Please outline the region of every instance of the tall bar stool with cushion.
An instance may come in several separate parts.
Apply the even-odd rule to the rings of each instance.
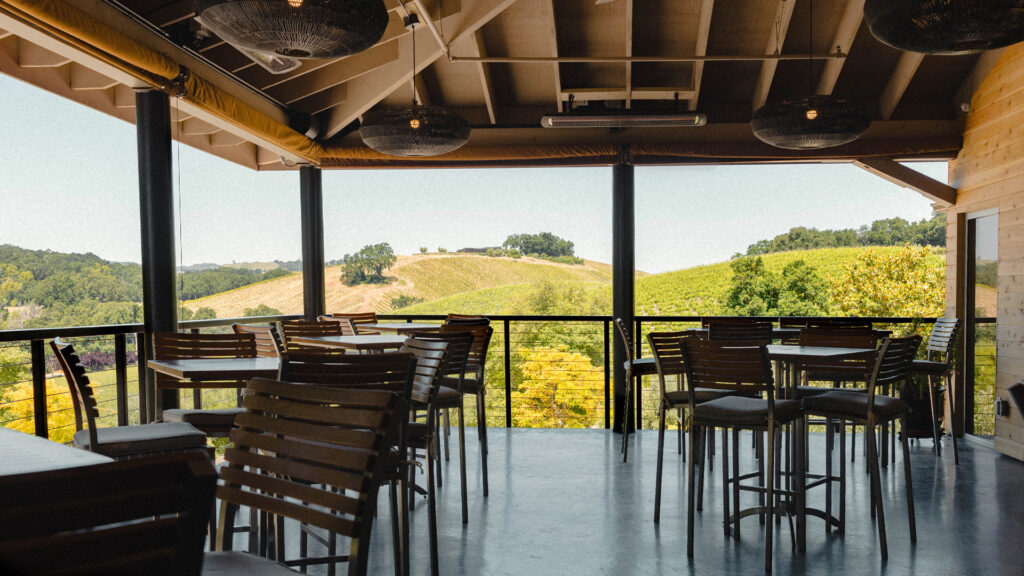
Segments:
[[[225,437],[233,426],[235,417],[244,410],[237,406],[246,383],[238,380],[212,379],[199,382],[182,381],[168,375],[157,373],[156,378],[156,389],[193,389],[194,407],[161,410],[161,419],[166,422],[188,422],[212,437]],[[249,333],[235,334],[208,334],[157,332],[154,336],[154,357],[158,360],[213,358],[256,358],[255,336]],[[216,409],[202,409],[199,393],[201,389],[221,389],[232,388],[236,397],[235,407]]]
[[[738,341],[716,341],[688,338],[681,341],[682,358],[687,378],[688,404],[692,427],[699,428],[723,428],[723,463],[729,463],[727,429],[733,429],[732,477],[728,473],[729,464],[723,465],[723,498],[726,533],[732,532],[734,539],[739,539],[741,517],[767,514],[765,545],[765,571],[770,572],[772,568],[773,535],[777,496],[784,493],[775,486],[778,463],[777,450],[781,427],[801,419],[800,403],[794,400],[776,400],[773,377],[766,347]],[[767,432],[766,485],[743,485],[741,481],[761,476],[760,472],[740,475],[738,465],[738,430],[752,430]],[[695,469],[697,458],[691,458],[688,467],[688,508],[687,553],[691,558],[694,553]],[[746,510],[740,510],[740,490],[752,491],[763,495],[765,504]],[[731,394],[701,402],[698,393],[703,388]],[[790,495],[795,497],[798,516],[802,509],[803,483],[798,481],[795,489]],[[733,512],[730,516],[728,487],[732,489]],[[696,434],[691,432],[690,447],[694,450]]]
[[[866,392],[851,390],[832,390],[819,395],[807,397],[801,401],[806,414],[822,416],[831,420],[842,420],[855,422],[865,426],[865,441],[868,453],[867,463],[871,480],[872,515],[876,516],[882,560],[887,560],[888,554],[881,489],[878,451],[876,447],[875,428],[886,423],[905,418],[908,411],[908,405],[900,398],[878,394],[877,390],[882,386],[893,386],[906,381],[910,374],[911,364],[921,340],[918,335],[904,338],[885,338],[877,354],[869,379]],[[906,434],[901,434],[909,530],[911,543],[916,543],[916,531],[909,449],[909,442]],[[840,472],[840,518],[844,517],[845,476]],[[827,489],[831,493],[831,470],[826,470],[829,479]]]
[[[96,421],[99,417],[97,402],[92,387],[73,345],[54,339],[50,344],[67,382],[73,400],[76,428],[72,445],[118,459],[165,452],[206,450],[207,437],[203,432],[185,422],[170,422],[106,428],[98,427]]]
[[[235,334],[252,334],[254,338],[256,347],[256,357],[280,358],[281,354],[281,343],[276,329],[271,325],[252,325],[235,323],[231,325]]]
[[[630,331],[621,318],[615,318],[616,329],[623,344],[627,358],[624,363],[626,378],[626,385],[622,423],[623,427],[621,451],[623,455],[623,462],[627,461],[628,455],[629,421],[636,418],[631,412],[631,406],[635,392],[634,386],[640,386],[643,376],[657,374],[657,367],[654,357],[646,358],[635,358]]]
[[[654,519],[655,524],[660,522],[660,511],[664,449],[664,439],[666,427],[666,416],[668,411],[676,409],[680,416],[680,442],[683,442],[686,419],[682,413],[690,407],[690,395],[684,386],[683,382],[686,371],[683,362],[682,341],[698,337],[691,331],[676,331],[674,332],[652,332],[647,335],[648,342],[654,356],[660,385],[659,418],[659,434]],[[726,395],[731,391],[701,388],[695,391],[696,402],[700,403]],[[693,442],[691,438],[690,462],[697,461],[703,471],[702,450],[692,452]],[[667,380],[672,376],[678,381],[678,389],[668,390]]]
[[[292,567],[347,561],[349,576],[367,575],[372,525],[377,504],[379,460],[387,456],[401,419],[400,398],[389,392],[294,384],[257,378],[250,381],[244,401],[247,413],[239,417],[238,428],[231,432],[233,447],[226,450],[217,497],[222,501],[221,526],[231,526],[240,505],[255,508],[281,523],[286,517],[350,539],[349,554],[286,559],[281,541],[268,559],[233,551],[230,531],[221,529],[217,551],[205,554],[202,573],[207,576],[295,576]]]
[[[279,322],[279,331],[283,341],[285,353],[320,348],[313,346],[307,346],[294,341],[296,337],[323,336],[340,336],[344,335],[341,322],[333,319],[328,321],[309,321],[298,319],[294,320],[287,320]]]
[[[477,430],[480,443],[480,454],[483,497],[488,496],[486,413],[485,399],[486,389],[485,379],[487,354],[493,330],[490,326],[479,324],[464,325],[447,323],[441,326],[439,330],[440,334],[459,333],[471,333],[473,337],[465,367],[464,375],[460,377],[452,373],[445,375],[438,396],[438,406],[446,411],[451,408],[457,409],[459,418],[461,474],[465,475],[464,398],[467,394],[475,396],[477,413]],[[468,522],[468,512],[464,499],[463,522]],[[445,425],[448,429],[448,419],[446,415]]]
[[[752,320],[748,322],[733,321],[723,322],[709,322],[708,327],[708,339],[715,341],[736,341],[755,342],[766,345],[771,343],[773,326],[770,322]]]
[[[937,318],[926,345],[927,357],[923,360],[914,360],[911,365],[911,374],[915,376],[922,375],[927,377],[930,404],[932,415],[934,444],[936,453],[941,455],[941,433],[938,423],[940,412],[943,408],[936,400],[934,380],[941,379],[945,381],[945,396],[948,403],[948,411],[952,422],[956,421],[956,407],[952,363],[952,350],[955,344],[959,326],[959,318]],[[952,423],[948,428],[952,439],[955,463],[959,463],[956,432]]]

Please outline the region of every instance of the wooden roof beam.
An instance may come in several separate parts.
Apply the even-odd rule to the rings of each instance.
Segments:
[[[931,200],[946,206],[955,205],[957,200],[957,189],[903,165],[891,159],[881,158],[863,158],[852,162],[857,166],[899,186],[914,190]]]
[[[488,64],[482,62],[476,64],[477,70],[480,80],[489,120],[492,125],[497,124],[496,111],[496,96],[491,76],[491,72]],[[480,31],[478,30],[473,34],[473,38],[468,42],[470,54],[473,56],[482,57],[486,56],[486,48]]]
[[[560,96],[560,101],[567,101],[571,95],[576,102],[624,100],[627,92],[626,88],[610,87],[602,88],[589,88],[569,89],[562,92]],[[634,98],[638,100],[676,100],[690,100],[694,98],[694,92],[687,87],[633,87],[631,91]]]
[[[710,30],[711,20],[714,7],[714,0],[702,0],[701,10],[698,25],[697,39],[695,49],[695,56],[706,56]],[[704,61],[693,62],[692,75],[692,96],[688,101],[688,108],[691,112],[697,109],[704,68]]]
[[[766,54],[774,54],[781,53],[781,48],[786,37],[796,3],[795,0],[780,0],[779,4],[777,24],[771,30],[765,51]],[[761,69],[754,92],[752,103],[752,109],[756,111],[766,103],[778,64],[778,60],[770,59],[762,61]],[[809,52],[813,53],[813,47],[809,47]]]
[[[865,0],[849,0],[829,50],[839,50],[845,54],[849,54],[862,20]],[[845,57],[826,60],[816,91],[817,94],[826,95],[831,95],[846,61]]]
[[[625,13],[624,24],[626,28],[625,33],[625,40],[626,56],[632,57],[633,53],[634,0],[625,0]],[[625,70],[625,105],[627,109],[631,109],[632,97],[632,62],[627,62]]]
[[[348,100],[320,114],[321,123],[325,130],[324,138],[329,138],[337,134],[357,118],[411,79],[413,72],[404,58],[381,66],[372,72],[353,79],[347,83]],[[453,16],[445,18],[444,29],[451,32],[450,43],[454,44],[462,39],[466,39],[484,25],[513,4],[517,0],[478,0]],[[423,44],[417,45],[417,69],[421,70],[428,67],[444,55],[434,38],[417,35],[418,39]],[[410,54],[412,47],[412,36],[399,39],[397,44],[400,54]]]
[[[19,67],[26,68],[54,68],[66,65],[73,60],[63,55],[51,51],[23,38],[18,38],[18,48],[17,59]]]
[[[192,0],[180,0],[147,13],[144,15],[146,19],[155,25],[164,28],[180,22],[196,17],[195,8],[196,1]]]
[[[883,120],[890,120],[917,70],[924,58],[924,54],[913,52],[903,51],[891,76],[879,99],[879,111]]]
[[[399,44],[392,42],[376,46],[363,52],[333,62],[312,72],[266,90],[269,95],[286,103],[290,104],[314,94],[339,85],[384,66],[398,62],[400,55]],[[407,68],[411,67],[411,58],[406,65]]]
[[[70,69],[70,76],[69,87],[75,90],[106,90],[111,89],[118,85],[118,82],[77,63],[72,63]]]
[[[555,18],[554,0],[550,0],[544,4],[549,17],[545,18],[545,23],[548,28],[548,33],[544,35],[550,38],[552,44],[550,53],[552,57],[557,58],[559,54],[557,36],[557,28]],[[557,61],[553,63],[553,68],[555,83],[555,102],[561,112],[561,105],[562,85],[560,75],[560,65]]]

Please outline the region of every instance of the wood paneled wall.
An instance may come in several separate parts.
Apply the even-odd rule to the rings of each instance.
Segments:
[[[957,204],[947,210],[947,315],[963,315],[963,253],[966,242],[964,215],[997,208],[999,214],[998,321],[997,325],[996,398],[1010,399],[1006,389],[1024,377],[1024,45],[1019,44],[1006,50],[972,98],[970,111],[966,116],[962,151],[950,165],[950,184],[959,189]],[[1005,454],[1024,461],[1024,418],[1011,406],[1011,415],[995,419],[995,447]]]

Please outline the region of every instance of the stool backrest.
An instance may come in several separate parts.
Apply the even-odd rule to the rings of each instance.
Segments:
[[[295,338],[299,337],[334,336],[340,336],[344,335],[341,324],[338,320],[334,319],[327,321],[309,321],[298,319],[294,320],[286,320],[279,323],[280,333],[284,343],[284,348],[287,353],[312,347],[295,342]]]
[[[765,394],[768,399],[771,413],[774,405],[774,389],[772,372],[766,346],[754,343],[704,340],[691,338],[683,340],[681,344],[683,361],[687,378],[687,387],[690,392],[691,404],[695,404],[694,392],[695,388],[705,388],[731,390],[751,395]]]
[[[90,439],[89,445],[92,450],[99,445],[96,430],[96,421],[99,417],[97,401],[88,376],[77,353],[72,345],[57,338],[49,342],[63,373],[72,398],[75,418],[76,432],[87,426]]]
[[[952,349],[956,342],[956,337],[958,333],[960,324],[958,318],[938,318],[933,326],[927,342],[927,360],[933,360],[933,354],[941,355],[944,361],[948,364],[951,358]]]
[[[772,339],[773,326],[771,322],[753,321],[747,322],[713,322],[708,325],[708,339],[715,341],[738,341],[757,342],[768,345]]]
[[[279,358],[281,354],[281,344],[276,330],[273,325],[252,325],[235,323],[231,325],[233,330],[236,334],[252,334],[255,340],[256,350],[257,357],[268,357]]]

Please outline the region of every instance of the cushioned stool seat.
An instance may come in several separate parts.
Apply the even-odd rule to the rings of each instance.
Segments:
[[[761,426],[767,424],[768,410],[768,400],[741,396],[727,396],[696,405],[694,409],[694,415],[702,421],[722,426]],[[792,421],[801,415],[799,402],[794,400],[775,400],[775,420],[782,423]]]
[[[805,411],[817,414],[823,414],[839,418],[850,419],[866,419],[868,410],[868,395],[862,391],[848,390],[831,390],[824,394],[803,398],[802,404]],[[877,394],[874,398],[874,410],[877,415],[888,419],[907,411],[907,404],[901,399]]]
[[[171,409],[163,411],[163,421],[168,422],[184,422],[192,425],[199,429],[210,431],[218,430],[226,433],[232,429],[236,416],[245,413],[245,408],[228,408],[224,409],[197,410],[193,409]]]
[[[207,439],[205,434],[189,424],[181,422],[172,422],[96,429],[97,447],[90,446],[89,431],[85,429],[76,432],[73,438],[74,446],[103,454],[114,458],[144,454],[205,448]]]

